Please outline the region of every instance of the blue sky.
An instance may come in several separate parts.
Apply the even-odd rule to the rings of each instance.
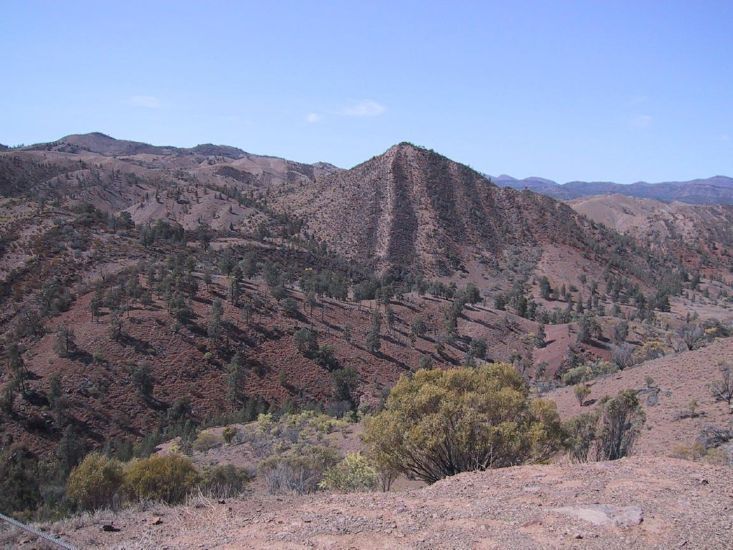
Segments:
[[[395,1],[201,2],[51,2],[3,0],[0,18],[3,81],[0,85],[0,144],[47,142],[70,133],[101,131],[120,138],[183,146],[206,142],[234,145],[254,153],[271,154],[306,162],[325,160],[348,168],[403,140],[424,145],[485,172],[568,180],[660,181],[733,173],[733,1],[540,2]]]

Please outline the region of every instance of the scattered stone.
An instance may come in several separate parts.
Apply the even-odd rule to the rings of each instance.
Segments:
[[[111,524],[106,524],[102,525],[102,531],[107,532],[117,532],[121,531],[121,529]]]
[[[160,516],[156,516],[151,518],[150,523],[152,525],[159,525],[163,523],[162,518],[158,517]]]

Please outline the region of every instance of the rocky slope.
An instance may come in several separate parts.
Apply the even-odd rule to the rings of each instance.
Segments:
[[[455,271],[471,272],[507,269],[506,255],[518,254],[528,258],[546,246],[565,246],[586,256],[598,265],[598,271],[614,259],[650,274],[654,270],[642,253],[634,253],[629,246],[621,247],[616,235],[578,215],[563,204],[537,194],[499,188],[475,171],[429,150],[402,143],[350,170],[334,172],[317,179],[316,183],[296,194],[284,194],[278,204],[289,206],[304,219],[307,228],[344,256],[358,258],[374,258],[379,269],[415,270],[445,276]]]
[[[615,194],[594,196],[575,199],[568,203],[576,211],[621,233],[633,236],[640,244],[675,256],[692,268],[701,268],[707,265],[722,265],[733,266],[733,206],[719,205],[693,205],[676,202],[666,203],[650,199],[644,199]]]

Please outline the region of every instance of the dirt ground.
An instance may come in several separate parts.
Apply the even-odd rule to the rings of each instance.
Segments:
[[[619,461],[572,465],[527,466],[457,475],[422,489],[404,492],[337,495],[321,494],[298,497],[250,497],[219,502],[196,498],[187,505],[173,508],[158,506],[116,514],[105,512],[76,518],[51,526],[52,530],[80,547],[131,548],[363,548],[367,549],[426,548],[695,548],[730,549],[733,530],[733,469],[666,458],[638,457]],[[103,525],[112,525],[120,531],[104,532]]]

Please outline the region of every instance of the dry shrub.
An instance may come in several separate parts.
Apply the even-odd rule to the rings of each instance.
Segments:
[[[323,478],[324,473],[339,461],[338,453],[333,449],[327,447],[312,445],[301,445],[293,448],[286,453],[273,456],[261,462],[258,469],[260,474],[264,477],[268,490],[271,494],[292,493],[302,494],[315,492]]]
[[[186,494],[196,486],[200,480],[199,474],[189,459],[179,455],[173,454],[164,456],[155,455],[145,459],[134,461],[130,464],[125,472],[124,481],[125,489],[130,499],[163,501],[170,504],[179,503],[185,498]]]
[[[124,479],[122,466],[120,462],[106,457],[98,453],[90,453],[84,459],[71,473],[67,481],[67,495],[83,510],[94,510],[113,506],[113,499],[122,486]]]

